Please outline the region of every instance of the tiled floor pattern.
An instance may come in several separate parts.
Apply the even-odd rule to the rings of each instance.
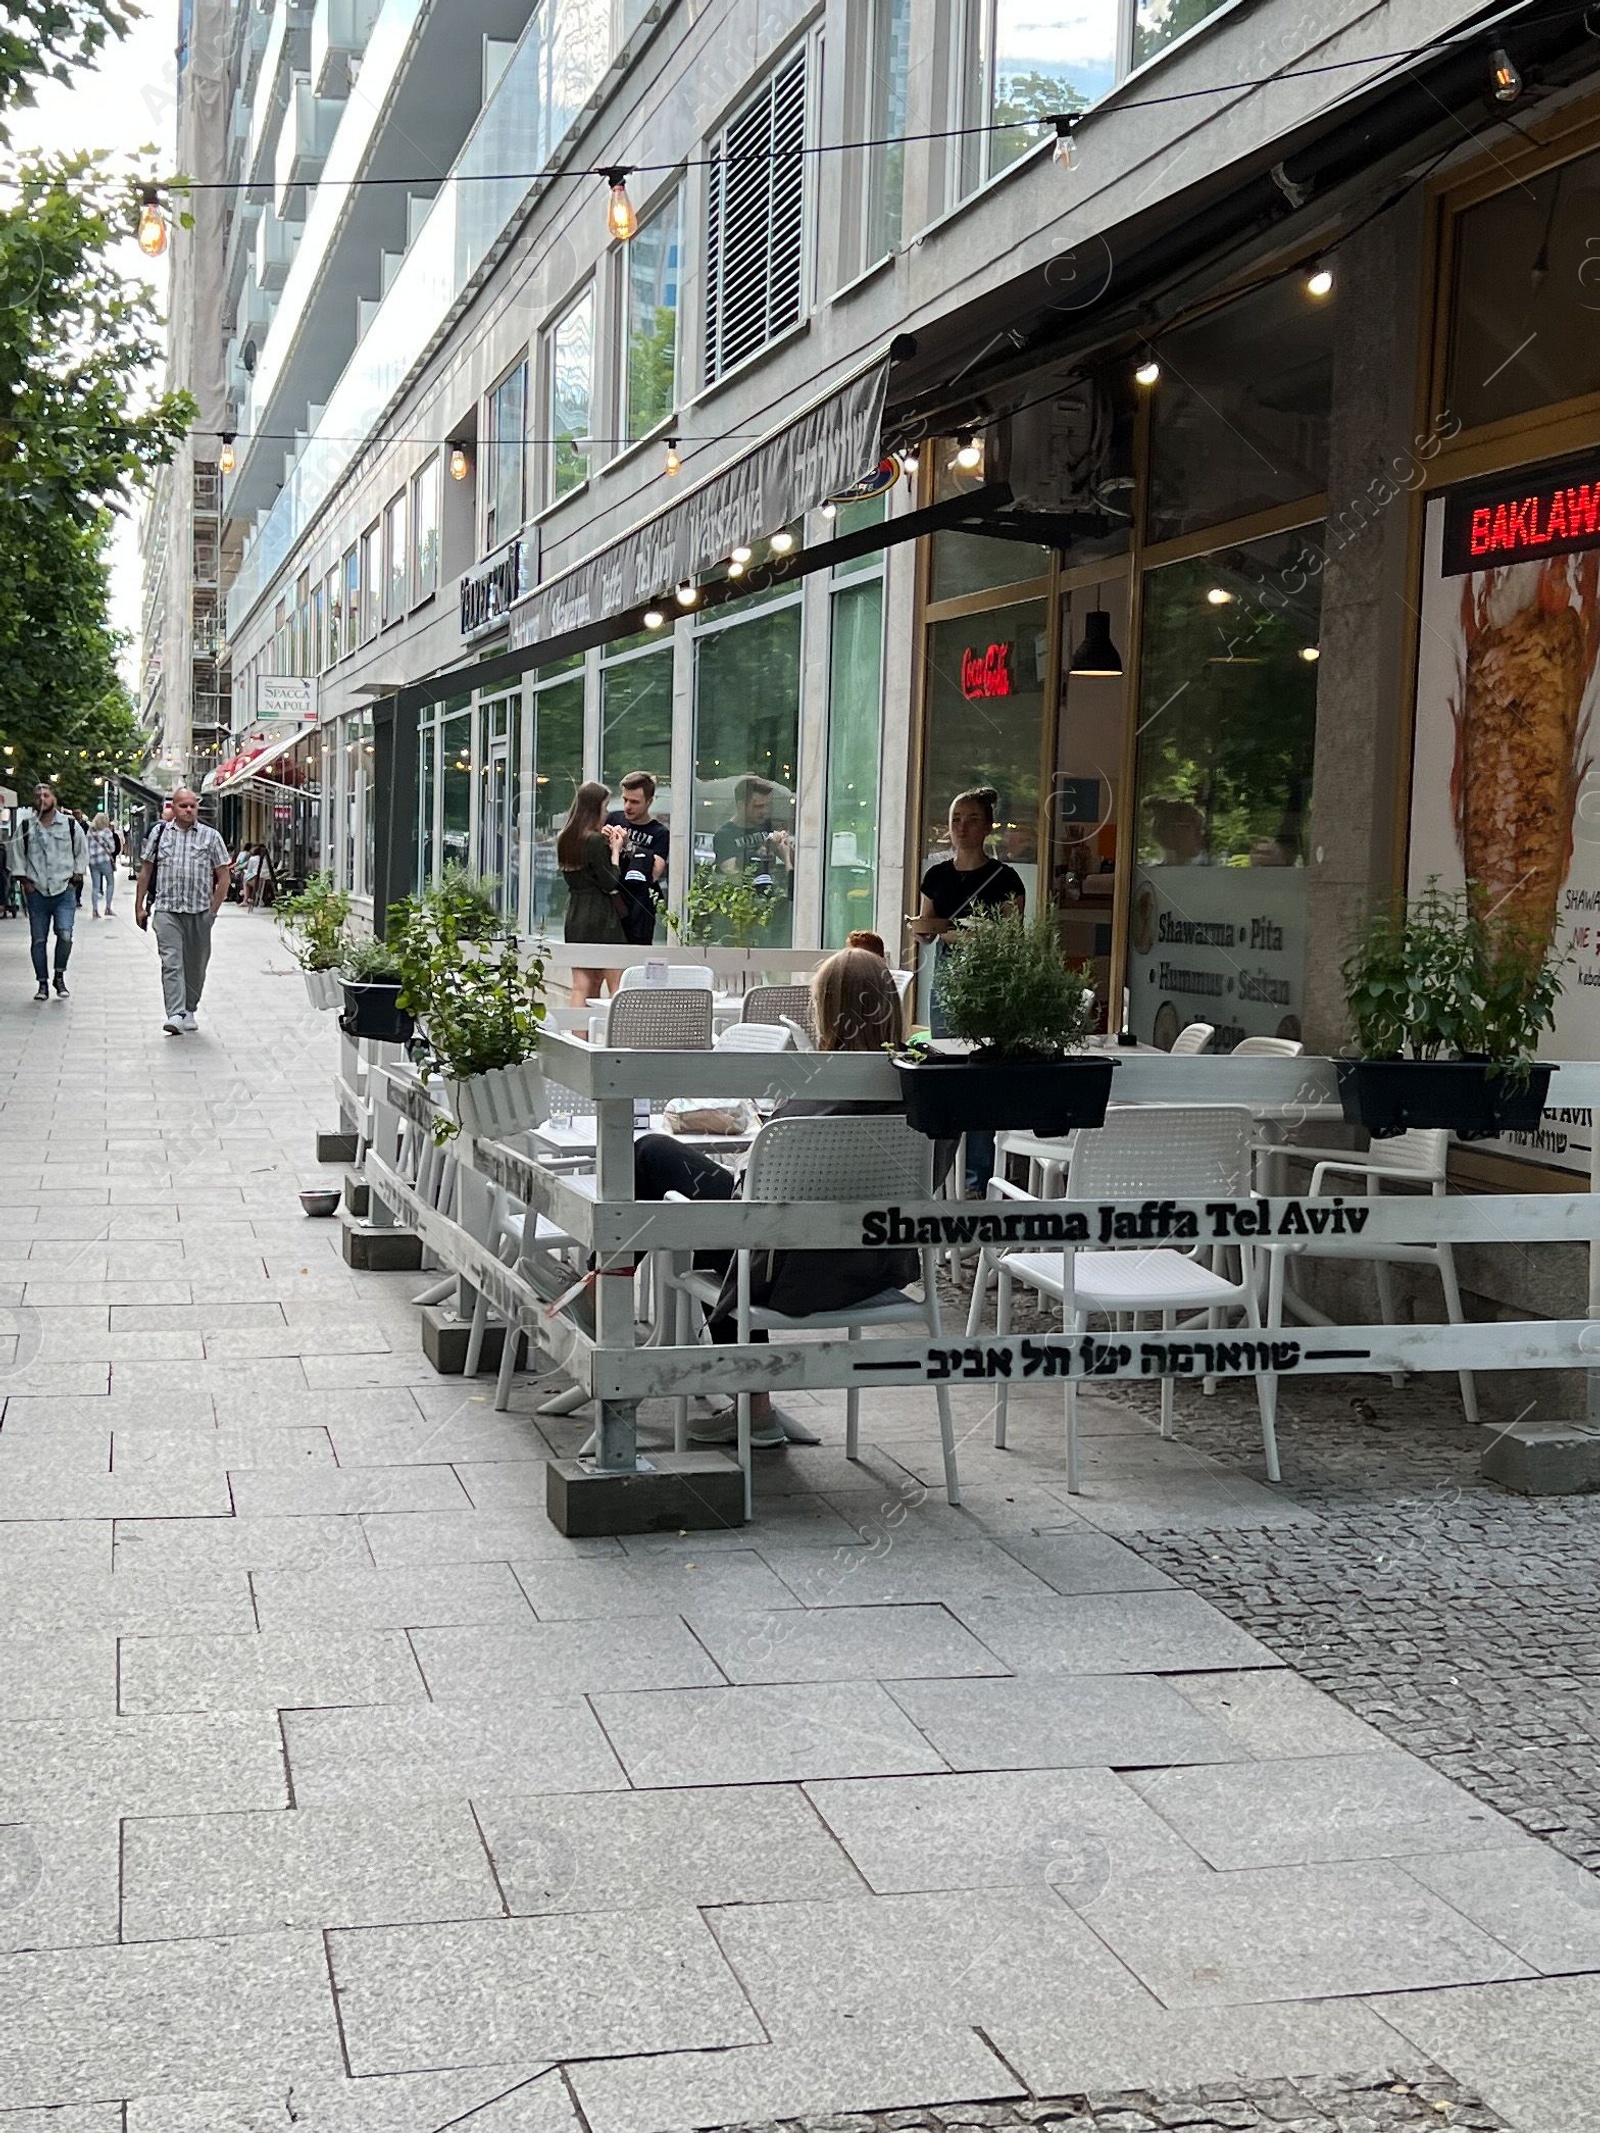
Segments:
[[[964,1506],[944,1505],[927,1398],[875,1396],[860,1464],[843,1459],[835,1402],[807,1402],[825,1443],[764,1459],[757,1522],[742,1531],[568,1544],[543,1518],[541,1462],[581,1439],[582,1423],[537,1425],[532,1383],[497,1417],[483,1388],[436,1378],[420,1355],[411,1276],[355,1276],[294,1199],[329,1111],[332,1023],[314,1016],[267,920],[225,912],[199,1037],[163,1036],[153,952],[124,919],[83,925],[70,1002],[33,1007],[20,928],[0,932],[0,1984],[0,2133],[421,2133],[465,2123],[477,2133],[629,2133],[948,2103],[1153,2093],[1168,2126],[1196,2088],[1250,2085],[1435,2065],[1529,2133],[1600,2123],[1600,1955],[1587,1876],[1284,1666],[1278,1653],[1123,1543],[1121,1535],[1315,1526],[1320,1514],[1235,1461],[1160,1442],[1129,1403],[1086,1401],[1086,1494],[1065,1495],[1056,1412],[1042,1393],[1013,1400],[1011,1452],[989,1448],[982,1403],[962,1395]]]

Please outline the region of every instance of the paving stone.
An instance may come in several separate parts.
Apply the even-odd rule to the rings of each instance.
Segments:
[[[110,1520],[98,1519],[46,1522],[33,1522],[0,1518],[0,1576],[23,1581],[33,1576],[76,1575],[110,1572],[112,1528]]]
[[[802,1609],[741,1613],[696,1609],[688,1618],[695,1633],[732,1682],[758,1683],[966,1677],[1001,1674],[1010,1670],[941,1606],[910,1606]]]
[[[501,1564],[446,1564],[382,1571],[374,1569],[258,1571],[250,1578],[262,1630],[308,1629],[335,1620],[347,1629],[512,1624],[533,1624],[533,1610],[509,1566]]]
[[[541,1621],[600,1619],[615,1616],[693,1613],[700,1608],[799,1608],[801,1602],[755,1551],[744,1550],[709,1554],[704,1558],[668,1556],[561,1560],[549,1558],[515,1562],[511,1567]]]
[[[191,1634],[205,1632],[251,1633],[257,1625],[245,1572],[199,1575],[155,1567],[118,1572],[71,1573],[46,1570],[31,1574],[11,1570],[0,1542],[0,1620],[13,1632],[51,1633],[99,1631],[112,1635]],[[8,1711],[9,1717],[28,1714]]]
[[[617,1542],[610,1539],[569,1540],[554,1530],[540,1507],[497,1514],[467,1508],[442,1510],[364,1514],[361,1524],[378,1568],[387,1569],[417,1563],[547,1560],[580,1560],[596,1556],[616,1558],[621,1554]]]
[[[603,1917],[570,1916],[331,1933],[328,1946],[352,2073],[360,2075],[538,2056],[574,2058],[725,2047],[765,2040],[748,2002],[697,1912],[682,1904]]]
[[[944,1544],[933,1553],[867,1547],[787,1550],[773,1566],[786,1585],[809,1607],[843,1607],[876,1604],[929,1602],[956,1605],[969,1601],[1012,1594],[1044,1595],[1044,1583],[1005,1550],[990,1542]],[[767,1534],[762,1526],[762,1553],[766,1552]]]
[[[1540,1973],[1551,1975],[1565,1972],[1600,1971],[1600,1879],[1531,1839],[1502,1850],[1406,1858],[1407,1871]]]
[[[190,2096],[135,2099],[128,2106],[127,2133],[286,2133],[291,2123],[296,2133],[435,2133],[435,2129],[463,2127],[467,2133],[580,2133],[568,2090],[557,2069],[505,2065],[475,2070],[332,2081],[296,2079],[291,2089],[214,2090]]]
[[[117,1574],[154,1565],[180,1575],[206,1576],[246,1570],[370,1568],[372,1562],[360,1522],[356,1516],[325,1513],[296,1516],[230,1516],[195,1520],[121,1519],[115,1528]]]
[[[267,1468],[331,1467],[335,1465],[332,1444],[323,1428],[283,1428],[226,1422],[209,1430],[165,1431],[148,1428],[116,1428],[113,1432],[112,1466],[116,1472],[149,1472],[186,1467],[192,1471]]]
[[[418,1629],[411,1638],[430,1695],[439,1703],[477,1703],[637,1689],[680,1690],[721,1684],[726,1677],[682,1621],[662,1616],[611,1621]]]
[[[945,1767],[926,1741],[880,1686],[850,1683],[669,1691],[595,1696],[593,1704],[632,1784],[641,1787],[758,1783],[813,1778],[899,1774]]]
[[[1132,1592],[954,1603],[957,1616],[1016,1673],[1028,1675],[1146,1673],[1278,1666],[1272,1652],[1194,1595],[1180,1591]]]
[[[1431,2059],[1443,2064],[1516,2127],[1543,2133],[1591,2133],[1600,2118],[1600,1978],[1589,1977],[1484,1986],[1469,1990],[1423,1992],[1374,2003],[1385,2020]]]
[[[1168,1588],[1173,1584],[1157,1567],[1114,1538],[1097,1532],[1082,1530],[1074,1532],[1043,1532],[1005,1535],[1001,1543],[1005,1551],[1057,1593],[1116,1593]]]
[[[504,1910],[472,1815],[465,1803],[405,1806],[390,1802],[378,1808],[301,1806],[291,1811],[128,1820],[124,1830],[122,1939],[131,1942],[259,1932],[288,1927],[359,1926],[502,1915]]]
[[[286,1516],[344,1513],[421,1512],[450,1509],[464,1503],[464,1493],[453,1469],[447,1465],[346,1470],[325,1468],[290,1472],[273,1469],[234,1471],[228,1476],[234,1510],[241,1516]]]
[[[844,1853],[798,1789],[767,1785],[616,1794],[600,1798],[475,1794],[474,1806],[507,1903],[513,1913],[636,1909],[679,1900],[698,1905],[761,1903],[860,1893],[862,1883]]]
[[[1155,1765],[1233,1761],[1243,1753],[1220,1729],[1206,1722],[1162,1681],[1128,1675],[942,1682],[894,1683],[892,1696],[951,1768],[970,1770],[1102,1767],[1140,1768]]]
[[[66,1717],[110,1717],[116,1711],[116,1639],[102,1631],[61,1630],[52,1636],[31,1636],[0,1633],[0,1708],[8,1720],[33,1720]]]
[[[118,1938],[118,1826],[115,1813],[104,1811],[94,1815],[50,1815],[26,1821],[0,1822],[0,1952],[111,1943]]]
[[[120,1703],[125,1713],[244,1711],[296,1707],[421,1703],[427,1695],[406,1637],[400,1630],[352,1631],[321,1629],[265,1632],[242,1636],[131,1637],[121,1640]]]
[[[575,1699],[490,1707],[400,1707],[286,1712],[282,1724],[295,1800],[301,1805],[358,1804],[380,1800],[458,1799],[481,1792],[602,1792],[626,1788],[627,1781],[588,1702]]]
[[[1250,1755],[1265,1758],[1394,1752],[1384,1736],[1297,1674],[1281,1669],[1163,1676],[1190,1706],[1240,1743]]]
[[[404,1419],[338,1422],[331,1432],[340,1465],[346,1467],[415,1463],[477,1461],[547,1463],[550,1448],[531,1419],[494,1414],[484,1396],[479,1404],[465,1405],[462,1410],[433,1417],[413,1415]]]

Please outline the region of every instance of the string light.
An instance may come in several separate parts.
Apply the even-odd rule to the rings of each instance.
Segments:
[[[1307,274],[1304,284],[1307,294],[1316,299],[1325,298],[1333,290],[1334,278],[1331,269],[1324,264],[1320,264]]]
[[[774,554],[786,555],[792,551],[795,545],[795,535],[787,529],[781,529],[771,537],[770,546]]]
[[[1235,595],[1224,588],[1214,586],[1207,591],[1206,598],[1208,603],[1215,607],[1219,607],[1234,603]]]
[[[918,467],[918,453],[914,450],[904,450],[899,454],[901,467],[906,479],[910,481],[914,481]]]
[[[1504,47],[1497,47],[1490,53],[1490,66],[1494,97],[1502,103],[1513,103],[1520,97],[1523,89],[1523,77]]]
[[[233,474],[236,464],[235,439],[234,433],[223,433],[218,463],[221,472],[225,475]]]
[[[678,438],[672,437],[666,441],[664,472],[669,477],[676,477],[681,472],[681,460],[678,448]]]
[[[826,500],[820,507],[820,514],[824,520],[830,523],[837,519],[837,505],[830,500]]]
[[[964,471],[971,472],[982,469],[984,454],[982,442],[971,431],[958,435],[958,446],[954,462],[955,466]]]
[[[1309,664],[1318,661],[1320,657],[1320,648],[1315,645],[1308,645],[1300,648],[1298,655],[1301,660]]]
[[[451,478],[459,482],[465,479],[470,469],[470,460],[464,448],[458,444],[453,447],[450,454],[449,467]]]
[[[1076,165],[1078,156],[1075,134],[1079,114],[1057,114],[1050,119],[1056,131],[1056,138],[1052,153],[1052,160],[1055,165],[1070,172]]]
[[[748,564],[752,558],[752,548],[742,545],[734,548],[731,552],[732,562],[742,567]]]
[[[608,235],[616,242],[626,243],[632,239],[638,228],[637,217],[626,188],[626,181],[631,172],[630,167],[613,167],[600,173],[610,189],[606,213]]]
[[[1159,381],[1161,374],[1161,366],[1153,356],[1147,356],[1134,370],[1135,381],[1142,387],[1149,389]]]
[[[692,581],[685,579],[677,585],[675,595],[678,605],[685,609],[693,608],[699,600],[699,590]]]
[[[137,242],[147,257],[154,258],[161,256],[167,250],[168,230],[156,188],[143,188],[141,210],[137,230]]]
[[[654,631],[663,627],[666,617],[663,611],[655,606],[645,610],[642,620],[646,629]]]
[[[736,555],[728,563],[727,570],[730,578],[739,578],[744,574],[746,566]]]

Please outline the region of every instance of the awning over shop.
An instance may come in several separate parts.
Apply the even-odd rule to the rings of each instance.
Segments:
[[[127,795],[157,815],[171,796],[129,773],[119,771],[116,782]]]
[[[261,775],[290,752],[314,729],[308,727],[283,737],[247,755],[236,756],[219,765],[207,775],[200,789],[206,797],[220,797],[237,790]]]

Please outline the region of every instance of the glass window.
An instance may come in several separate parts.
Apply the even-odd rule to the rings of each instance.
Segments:
[[[937,601],[1024,582],[1049,575],[1052,551],[1043,546],[948,530],[934,533],[930,597]]]
[[[658,780],[654,813],[664,821],[670,818],[674,656],[671,642],[653,644],[647,651],[603,664],[601,672],[601,778],[616,796],[622,777],[636,770],[646,771]]]
[[[535,931],[547,931],[559,923],[567,903],[567,890],[556,862],[556,840],[582,777],[585,685],[581,654],[558,679],[542,680],[530,693],[534,762],[532,924]]]
[[[1205,20],[1228,0],[1135,0],[1132,63],[1137,68]]]
[[[592,286],[572,305],[547,336],[548,349],[550,466],[549,501],[558,500],[586,482],[589,473],[588,453],[581,445],[590,436],[593,381],[593,291]]]
[[[503,916],[515,922],[518,912],[518,812],[520,785],[518,754],[520,697],[514,694],[483,701],[479,708],[479,771],[478,874],[495,885],[497,905]]]
[[[314,671],[311,652],[310,629],[311,618],[309,576],[302,574],[297,583],[294,625],[294,674],[304,676]]]
[[[441,792],[439,857],[441,866],[469,867],[471,856],[472,758],[472,718],[470,706],[453,699],[441,727],[440,788]]]
[[[329,666],[336,664],[343,654],[343,583],[341,569],[336,565],[329,573],[326,581],[327,597],[327,662]]]
[[[365,645],[377,636],[380,623],[382,588],[381,541],[380,525],[374,524],[362,535],[360,562],[360,642]]]
[[[524,476],[527,386],[527,364],[522,359],[489,394],[484,445],[485,550],[492,550],[511,538],[522,526],[524,511]]]
[[[359,548],[353,547],[346,552],[343,565],[344,585],[344,625],[343,648],[346,653],[353,651],[361,641],[361,561]]]
[[[320,579],[312,591],[310,600],[311,660],[310,672],[315,675],[322,673],[328,663],[327,646],[327,582]]]
[[[644,221],[625,250],[624,435],[629,442],[642,437],[672,414],[677,400],[677,322],[679,302],[681,191],[676,188],[667,201]]]
[[[1333,329],[1337,295],[1321,301],[1308,297],[1299,274],[1279,279],[1167,337],[1160,345],[1161,378],[1153,390],[1147,532],[1151,540],[1165,539],[1320,492],[1326,487]]]
[[[407,499],[403,491],[386,506],[384,521],[384,554],[385,568],[383,620],[387,624],[400,620],[406,611],[408,586],[407,522],[408,518]]]
[[[435,805],[438,786],[438,756],[440,736],[437,724],[427,723],[420,728],[418,747],[418,831],[416,847],[417,858],[415,888],[420,895],[433,886],[436,880],[437,844],[435,817]]]
[[[870,265],[898,248],[901,241],[911,13],[910,0],[872,0],[868,29],[866,138],[876,144],[870,152],[864,204],[863,266]]]
[[[694,877],[710,871],[770,888],[774,897],[770,917],[758,939],[776,947],[792,945],[792,870],[800,690],[801,610],[797,601],[784,606],[759,608],[731,623],[698,631],[695,649],[695,780],[692,824]],[[732,926],[720,929],[722,938],[733,938]]]
[[[1104,671],[1110,660],[1094,654],[1107,632],[1114,652],[1129,663],[1129,578],[1121,575],[1091,586],[1081,586],[1063,597],[1060,640],[1062,703],[1057,732],[1057,753],[1045,834],[1053,843],[1053,895],[1063,947],[1074,961],[1091,965],[1098,1000],[1109,1004],[1113,939],[1112,918],[1117,889],[1118,825],[1122,790],[1127,690],[1124,674]],[[1082,671],[1071,672],[1071,660],[1080,645],[1090,650]]]
[[[959,792],[987,784],[998,792],[994,853],[1015,866],[1025,883],[1029,910],[1036,908],[1041,757],[1047,657],[1047,610],[1045,601],[1031,601],[932,624],[928,633],[927,725],[922,801],[924,864],[948,853],[947,819],[950,802]]]
[[[1054,134],[1047,122],[1054,114],[1083,110],[1106,94],[1116,81],[1120,0],[966,0],[960,27],[961,123],[974,129],[999,128],[992,132],[973,130],[961,143],[963,192],[1022,157],[1037,141]]]
[[[1456,221],[1447,404],[1470,427],[1521,414],[1537,407],[1600,391],[1600,250],[1592,233],[1600,226],[1600,152],[1528,178],[1465,211]]]
[[[442,462],[436,455],[415,477],[412,484],[412,518],[413,602],[422,603],[437,591],[440,557],[440,497]]]
[[[1247,1033],[1299,1037],[1303,1013],[1307,821],[1311,809],[1321,575],[1319,527],[1150,570],[1144,579],[1140,723],[1135,795],[1138,859],[1133,886],[1129,978],[1131,1019],[1136,1035],[1166,1047],[1184,1024],[1200,1018],[1218,1027],[1213,1049],[1226,1051]]]
[[[882,693],[883,588],[880,576],[841,585],[832,594],[824,884],[823,947],[842,947],[851,929],[872,927],[876,900],[879,778]]]

